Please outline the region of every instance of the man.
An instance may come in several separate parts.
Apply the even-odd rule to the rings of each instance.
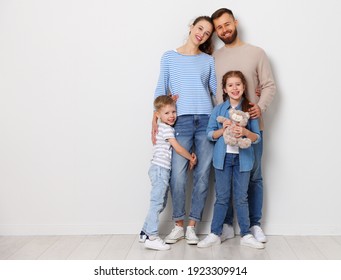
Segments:
[[[230,9],[222,8],[214,12],[211,16],[217,36],[226,44],[214,53],[217,80],[218,84],[216,98],[217,103],[223,102],[222,97],[222,90],[221,83],[222,77],[227,71],[238,70],[242,72],[246,78],[247,82],[247,96],[251,103],[251,108],[249,111],[251,118],[259,118],[260,124],[261,136],[264,128],[262,115],[271,103],[275,94],[276,88],[269,61],[265,53],[261,48],[242,42],[238,36],[237,28],[238,23]],[[251,232],[260,243],[268,241],[260,226],[260,221],[262,217],[263,195],[263,182],[261,168],[261,160],[263,148],[263,139],[260,143],[253,145],[255,156],[255,164],[251,173],[248,195],[249,209]],[[225,220],[221,237],[221,241],[234,237],[232,206],[229,210]],[[261,94],[257,95],[256,90],[259,86]]]

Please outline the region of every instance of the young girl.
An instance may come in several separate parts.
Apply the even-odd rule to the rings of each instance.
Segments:
[[[189,34],[186,43],[174,50],[167,51],[162,55],[159,79],[155,92],[155,97],[171,93],[176,98],[178,117],[174,127],[176,140],[188,151],[195,151],[198,161],[193,171],[193,187],[190,211],[188,217],[188,226],[184,229],[184,221],[186,217],[185,205],[189,162],[183,157],[174,152],[172,158],[172,168],[170,184],[173,208],[173,218],[175,225],[171,233],[166,236],[165,242],[172,244],[185,237],[188,244],[197,244],[199,240],[195,231],[195,224],[201,220],[209,186],[209,177],[213,153],[213,143],[207,139],[206,130],[211,112],[213,108],[211,94],[216,95],[216,80],[214,60],[211,55],[214,49],[212,43],[213,24],[209,16],[200,16],[195,19],[189,30]],[[155,115],[152,124],[152,140],[157,130]]]
[[[222,80],[223,90],[223,103],[215,107],[211,115],[207,129],[207,136],[212,141],[216,141],[213,157],[213,164],[215,171],[216,184],[215,182],[216,199],[211,227],[211,233],[196,245],[200,248],[221,244],[220,236],[222,232],[224,220],[229,206],[231,191],[233,184],[233,201],[236,208],[241,238],[240,244],[246,246],[260,249],[264,248],[264,244],[257,241],[251,233],[250,229],[249,210],[247,195],[250,176],[250,172],[253,166],[254,160],[254,155],[252,145],[248,148],[244,149],[239,149],[238,147],[226,145],[222,135],[227,126],[231,124],[231,120],[227,120],[222,124],[217,121],[217,116],[229,117],[229,109],[233,108],[247,112],[249,108],[249,102],[245,96],[246,90],[246,81],[244,75],[239,71],[229,71],[224,75]],[[260,135],[258,119],[249,119],[247,127],[235,126],[234,131],[237,137],[245,137],[250,138],[253,144],[260,142]]]

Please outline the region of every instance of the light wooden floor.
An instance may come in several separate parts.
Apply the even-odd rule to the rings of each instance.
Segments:
[[[244,247],[239,245],[239,236],[226,241],[219,246],[215,246],[210,248],[200,249],[193,245],[189,245],[183,240],[171,246],[171,250],[162,252],[145,249],[142,243],[138,243],[138,235],[96,235],[92,236],[0,236],[0,260],[47,260],[51,259],[58,260],[144,260],[148,259],[163,260],[218,260],[226,259],[237,260],[341,260],[341,236],[268,236],[269,240],[264,250],[260,250]],[[200,236],[201,239],[205,236]]]

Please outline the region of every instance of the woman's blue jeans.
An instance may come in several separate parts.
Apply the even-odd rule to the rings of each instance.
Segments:
[[[189,216],[189,220],[200,221],[201,219],[208,192],[209,184],[209,178],[213,155],[214,144],[210,141],[207,138],[206,130],[208,125],[209,115],[183,115],[178,117],[174,127],[175,129],[175,136],[180,145],[182,146],[190,152],[195,152],[197,159],[197,164],[193,170],[193,186],[191,200],[191,204]],[[187,183],[188,179],[188,170],[189,164],[188,160],[176,153],[173,148],[170,188],[172,198],[173,212],[173,221],[184,220],[186,213],[185,208]]]
[[[237,217],[240,229],[241,237],[249,233],[250,233],[250,225],[248,199],[248,188],[250,177],[250,172],[239,172],[239,154],[233,154],[227,153],[225,157],[224,167],[223,170],[215,169],[215,177],[216,181],[215,185],[216,197],[212,222],[211,227],[211,232],[217,235],[221,235],[224,221],[227,211],[230,206],[231,190],[233,191],[233,200],[237,213]]]

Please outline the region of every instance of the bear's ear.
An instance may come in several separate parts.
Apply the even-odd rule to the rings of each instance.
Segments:
[[[244,112],[246,117],[247,117],[248,120],[250,118],[250,114],[248,112]]]

